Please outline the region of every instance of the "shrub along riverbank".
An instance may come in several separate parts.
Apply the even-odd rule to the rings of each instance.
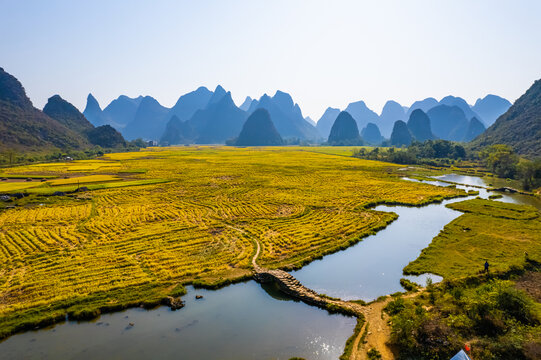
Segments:
[[[422,294],[410,300],[398,297],[387,305],[386,310],[391,317],[391,342],[405,359],[448,359],[467,345],[471,350],[472,359],[538,359],[541,354],[541,325],[541,310],[540,299],[535,293],[539,294],[540,264],[531,260],[523,269],[517,269],[504,273],[475,276],[454,280],[446,280],[436,286],[430,283]],[[525,286],[529,293],[519,287],[532,277],[535,279]]]
[[[386,306],[386,311],[391,317],[391,342],[406,359],[448,359],[467,344],[471,351],[472,359],[539,359],[541,355],[541,272],[541,249],[540,245],[541,221],[539,211],[532,207],[479,199],[475,199],[446,205],[451,208],[465,213],[447,225],[418,258],[405,268],[405,272],[418,274],[428,272],[444,276],[444,281],[436,285],[429,283],[425,291],[415,298],[405,299],[398,296]],[[490,265],[488,274],[482,271],[486,259]]]

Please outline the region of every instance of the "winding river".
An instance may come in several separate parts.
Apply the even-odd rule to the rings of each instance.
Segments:
[[[164,306],[153,310],[134,309],[103,315],[94,321],[81,323],[69,321],[54,327],[15,335],[0,343],[0,358],[47,359],[92,359],[97,358],[138,359],[158,358],[213,359],[288,359],[295,356],[310,359],[337,359],[343,350],[346,339],[352,334],[356,319],[327,312],[294,300],[277,292],[272,286],[262,286],[251,280],[214,291],[189,289],[185,297],[186,307],[176,312]],[[315,261],[292,274],[306,286],[334,297],[369,300],[402,290],[399,283],[403,267],[416,258],[446,224],[462,214],[444,206],[448,203],[465,200],[458,198],[422,207],[378,206],[375,210],[396,212],[400,217],[384,229],[349,248]],[[446,181],[464,184],[457,186],[471,191],[467,185],[486,186],[486,182],[481,178],[451,174],[439,177],[429,183],[446,186]],[[499,201],[533,205],[541,209],[541,202],[532,197],[521,195],[504,195]],[[441,280],[432,274],[419,277],[406,277],[423,284],[429,275],[435,281]],[[485,189],[476,189],[485,199],[489,194]],[[195,294],[202,295],[203,299],[195,300]]]

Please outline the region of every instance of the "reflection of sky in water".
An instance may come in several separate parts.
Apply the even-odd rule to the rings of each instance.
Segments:
[[[381,211],[394,212],[398,214],[399,218],[382,230],[373,235],[367,237],[357,244],[345,250],[326,256],[321,260],[317,260],[297,271],[293,275],[304,285],[321,293],[345,299],[362,299],[368,301],[375,299],[380,296],[403,290],[399,282],[400,278],[404,277],[402,270],[411,261],[415,259],[447,223],[460,216],[460,212],[448,208],[444,205],[456,201],[461,201],[465,198],[447,200],[440,204],[433,204],[421,207],[387,206],[377,206],[374,210]],[[426,276],[421,276],[418,280],[423,286],[426,281]],[[438,281],[439,277],[431,276],[434,282]]]
[[[520,194],[514,194],[506,192],[490,192],[485,189],[475,188],[465,186],[457,185],[457,188],[461,188],[467,190],[471,190],[471,189],[479,191],[479,196],[482,198],[487,198],[491,195],[497,194],[503,197],[493,200],[523,205],[531,205],[541,210],[541,202],[537,197]],[[441,180],[454,182],[466,185],[473,185],[478,186],[491,187],[490,182],[496,187],[503,187],[507,185],[504,179],[493,179],[487,180],[478,177],[452,174],[443,175],[434,177]]]
[[[445,207],[447,204],[477,197],[486,198],[492,194],[500,194],[504,196],[499,201],[533,205],[539,208],[541,202],[530,196],[489,192],[485,189],[464,185],[455,185],[461,189],[478,191],[479,195],[446,200],[439,204],[433,204],[421,207],[379,206],[374,210],[396,212],[400,217],[384,229],[346,250],[325,256],[323,260],[317,260],[297,271],[293,275],[306,286],[325,294],[346,299],[361,299],[369,301],[380,296],[404,290],[398,282],[403,277],[425,286],[428,276],[435,282],[441,281],[441,277],[435,275],[403,276],[402,269],[410,262],[417,258],[423,248],[427,247],[444,226],[463,213]],[[421,181],[414,179],[402,178],[406,180],[441,186],[453,185],[443,181],[459,182],[479,186],[485,186],[484,180],[476,177],[451,174],[438,177],[441,181]]]
[[[337,359],[341,354],[346,341],[353,331],[356,320],[339,315],[330,315],[325,311],[285,297],[275,298],[265,289],[253,281],[237,284],[216,291],[188,288],[189,292],[184,298],[187,306],[174,312],[164,307],[149,311],[137,308],[102,316],[94,322],[70,322],[59,325],[52,329],[28,332],[13,336],[0,344],[0,359],[86,359],[109,358],[134,360],[155,358],[167,359],[288,359],[295,356],[310,359]],[[195,294],[204,295],[203,299],[195,301]]]

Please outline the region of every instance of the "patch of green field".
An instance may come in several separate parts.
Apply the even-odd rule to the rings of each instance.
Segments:
[[[24,179],[28,178],[35,179],[49,179],[54,178],[57,176],[51,175],[44,175],[24,174],[0,174],[0,178],[15,179]]]
[[[465,213],[446,226],[427,248],[423,250],[420,256],[404,268],[404,273],[413,274],[432,273],[440,275],[446,278],[454,278],[478,274],[483,268],[485,260],[489,261],[491,271],[501,272],[509,270],[513,266],[523,267],[526,259],[526,252],[529,259],[541,262],[541,216],[538,210],[533,207],[479,199],[474,199],[446,205],[451,208]]]
[[[85,184],[98,182],[102,182],[121,181],[122,179],[116,176],[110,175],[89,175],[87,176],[81,176],[69,178],[56,179],[47,181],[47,185],[55,186],[75,184]]]
[[[43,163],[3,169],[9,177],[10,176],[27,173],[34,174],[42,172],[46,175],[71,172],[80,172],[103,171],[105,170],[110,171],[120,166],[119,162],[107,161],[97,159],[95,160],[79,160],[67,162]]]
[[[17,182],[0,182],[0,193],[5,193],[18,192],[24,190],[42,185],[41,183],[37,182],[26,182],[21,181]]]
[[[25,192],[29,194],[50,195],[56,192],[63,192],[67,193],[72,192],[83,186],[90,190],[110,189],[128,187],[146,185],[159,184],[168,182],[168,180],[160,179],[144,179],[138,180],[118,181],[122,179],[120,179],[111,182],[101,183],[94,183],[73,185],[55,186],[54,187],[48,186],[43,186],[25,189],[24,193]]]

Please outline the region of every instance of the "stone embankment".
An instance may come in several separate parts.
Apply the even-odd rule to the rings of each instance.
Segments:
[[[304,286],[294,277],[290,274],[282,270],[271,270],[263,268],[256,264],[256,260],[259,254],[260,248],[258,242],[257,250],[252,262],[254,270],[254,279],[261,283],[267,283],[272,282],[276,283],[282,292],[290,296],[298,299],[306,303],[331,310],[331,311],[347,313],[358,317],[364,315],[366,309],[361,305],[356,303],[335,299],[320,295],[313,290]]]

